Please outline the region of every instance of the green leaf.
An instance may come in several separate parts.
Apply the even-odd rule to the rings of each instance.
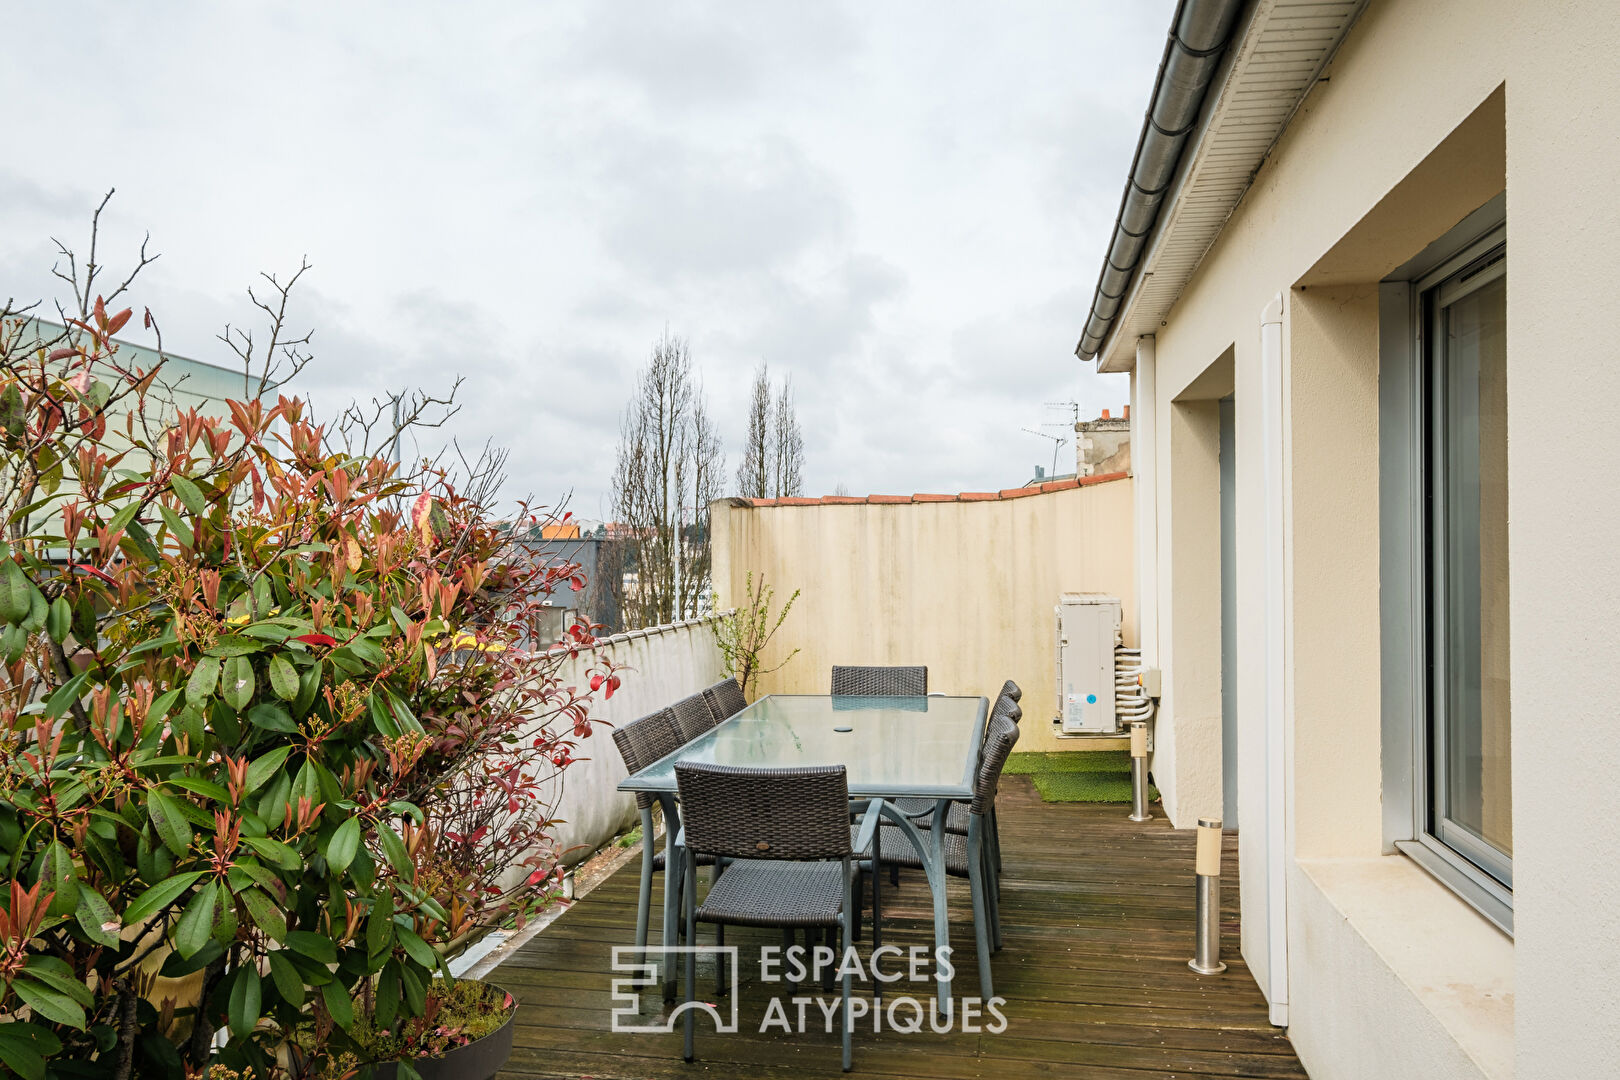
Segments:
[[[234,634],[220,637],[206,653],[211,656],[228,657],[244,656],[260,651],[263,647],[263,643],[252,638]]]
[[[87,885],[81,884],[75,918],[82,930],[93,942],[115,949],[119,944],[119,921],[106,900],[99,892]]]
[[[426,997],[426,990],[415,968],[402,965],[400,970],[402,987],[410,1015],[419,1016],[425,1011]]]
[[[292,749],[291,745],[284,745],[268,752],[250,763],[246,776],[247,787],[250,792],[256,791],[269,781],[283,766]]]
[[[302,867],[302,861],[294,849],[277,841],[267,838],[243,836],[240,841],[251,848],[270,863],[288,871],[297,871]]]
[[[63,960],[57,957],[36,954],[25,961],[24,970],[28,976],[67,996],[87,1008],[93,1006],[95,999],[94,994],[74,973],[73,969]]]
[[[213,934],[215,909],[218,901],[218,888],[214,883],[210,883],[195,894],[184,910],[176,927],[175,944],[182,957],[189,958],[205,945]]]
[[[320,963],[327,964],[336,963],[337,957],[335,945],[327,936],[308,931],[297,930],[288,932],[286,936],[286,945],[292,950]]]
[[[184,476],[174,475],[171,479],[171,487],[182,503],[191,514],[200,516],[205,512],[206,504],[201,492],[197,485]]]
[[[46,702],[45,715],[51,718],[58,718],[66,714],[84,693],[84,689],[92,673],[87,669],[70,679],[54,692]]]
[[[241,628],[240,633],[244,635],[265,641],[276,642],[283,642],[297,631],[275,623],[265,621],[246,626]]]
[[[276,696],[284,701],[292,701],[298,696],[299,682],[297,673],[291,662],[279,654],[271,657],[268,663],[268,672],[272,690]]]
[[[439,957],[435,950],[413,931],[404,927],[396,927],[395,932],[400,944],[411,959],[424,968],[432,970],[439,965]]]
[[[361,833],[359,817],[350,816],[343,821],[334,833],[329,843],[326,854],[327,863],[334,877],[341,876],[351,863],[359,846]]]
[[[193,704],[200,704],[208,700],[213,694],[217,686],[221,672],[221,658],[206,656],[199,660],[186,685],[186,701]]]
[[[238,1037],[247,1036],[256,1026],[261,1014],[261,997],[262,991],[259,973],[253,963],[237,968],[231,990],[227,1014],[232,1034]]]
[[[170,785],[205,797],[223,804],[227,804],[231,801],[227,789],[213,782],[193,777],[170,777],[166,782]]]
[[[284,708],[272,702],[261,702],[248,711],[248,718],[251,723],[266,730],[290,734],[299,734],[299,728]]]
[[[394,898],[392,892],[385,892],[376,899],[367,922],[366,935],[367,952],[369,956],[376,957],[392,947],[394,924],[393,925]]]
[[[286,920],[284,915],[271,897],[258,889],[249,889],[236,894],[247,908],[255,924],[274,941],[283,942],[287,934]]]
[[[132,520],[127,524],[126,535],[138,552],[149,562],[155,564],[161,563],[161,556],[150,535],[143,525],[137,521]]]
[[[399,964],[397,960],[390,959],[381,971],[375,988],[374,1005],[374,1019],[377,1030],[389,1030],[397,1014],[401,993]]]
[[[52,640],[58,644],[64,642],[71,631],[72,609],[65,597],[59,596],[51,603],[46,621],[46,630]]]
[[[41,1017],[56,1023],[82,1030],[86,1027],[86,1018],[82,1007],[66,994],[29,979],[18,977],[11,982],[11,989]]]
[[[190,825],[175,799],[155,790],[148,795],[148,815],[159,837],[167,848],[177,856],[184,855],[189,848],[191,839]]]
[[[239,712],[245,708],[252,699],[256,688],[256,679],[250,658],[244,655],[233,655],[224,660],[223,664],[220,689],[220,696],[231,708]]]
[[[155,729],[166,719],[176,703],[181,699],[184,690],[176,689],[165,692],[154,701],[148,712],[142,728],[142,734]]]
[[[195,540],[191,529],[171,510],[166,506],[158,503],[158,509],[166,527],[176,538],[183,548],[190,549],[195,547]]]
[[[150,917],[179,897],[198,880],[205,876],[205,872],[198,871],[183,874],[165,879],[146,891],[126,908],[123,917],[126,925],[134,925]]]
[[[131,500],[119,509],[107,523],[106,529],[110,534],[125,530],[138,512],[140,508],[140,500]]]
[[[287,957],[283,953],[274,951],[269,954],[270,973],[278,994],[282,1000],[295,1007],[301,1006],[304,999],[304,982],[302,976]]]
[[[414,880],[415,867],[402,840],[390,826],[385,825],[378,828],[377,833],[383,852],[389,863],[399,876],[407,880]]]
[[[345,1029],[354,1026],[354,1016],[352,999],[346,986],[342,982],[334,981],[322,987],[322,996],[331,1017],[338,1026]]]
[[[0,1061],[24,1080],[45,1080],[46,1060],[30,1041],[14,1037],[7,1029],[19,1027],[30,1027],[41,1031],[45,1030],[32,1025],[9,1023],[0,1026]]]

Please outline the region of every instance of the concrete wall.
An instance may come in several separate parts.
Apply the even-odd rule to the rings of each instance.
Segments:
[[[584,686],[602,657],[610,657],[617,666],[623,684],[610,700],[598,700],[591,710],[592,732],[578,747],[575,762],[566,769],[557,795],[558,841],[570,852],[564,860],[573,864],[636,823],[634,797],[615,790],[627,773],[612,737],[612,729],[667,706],[726,677],[709,618],[603,638],[597,645],[568,662],[559,674],[562,685]]]
[[[803,593],[765,659],[773,665],[794,648],[802,650],[785,667],[761,681],[760,692],[825,693],[833,664],[923,664],[929,668],[929,689],[954,694],[993,696],[1008,677],[1021,685],[1025,718],[1019,750],[1086,749],[1117,745],[1116,741],[1057,739],[1050,721],[1056,715],[1054,606],[1063,591],[1102,592],[1122,599],[1125,641],[1136,641],[1131,523],[1132,485],[1128,478],[1099,478],[1097,483],[1060,482],[1026,494],[1027,489],[981,497],[925,496],[893,502],[790,500],[787,505],[754,505],[727,500],[711,506],[716,588],[723,608],[740,604],[748,571],[776,586],[778,603],[798,589]]]
[[[1286,1002],[1296,1045],[1313,1078],[1610,1076],[1619,1032],[1620,868],[1604,854],[1620,843],[1606,778],[1620,770],[1620,737],[1608,714],[1620,692],[1620,568],[1612,552],[1620,527],[1612,435],[1620,423],[1620,370],[1608,315],[1620,281],[1620,65],[1620,22],[1605,3],[1522,4],[1501,0],[1372,0],[1155,337],[1157,395],[1133,409],[1154,408],[1159,544],[1143,552],[1157,578],[1167,686],[1187,703],[1201,677],[1174,670],[1176,647],[1210,631],[1209,599],[1194,570],[1206,557],[1198,523],[1204,452],[1183,396],[1230,349],[1234,363],[1238,470],[1239,774],[1245,958],[1266,984],[1266,853],[1250,823],[1266,813],[1263,710],[1264,550],[1260,311],[1283,297],[1284,632],[1287,986],[1272,988]],[[1381,789],[1376,282],[1505,189],[1508,209],[1508,401],[1513,739],[1514,938],[1504,936],[1401,856],[1382,854],[1381,800],[1411,796]],[[1167,704],[1159,738],[1180,753],[1208,727],[1204,711]]]

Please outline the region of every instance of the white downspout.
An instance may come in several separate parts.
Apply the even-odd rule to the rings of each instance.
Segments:
[[[1131,452],[1134,480],[1136,539],[1137,626],[1142,663],[1145,667],[1160,667],[1158,603],[1158,548],[1156,462],[1156,364],[1155,337],[1148,335],[1137,339],[1135,365],[1132,379]]]
[[[1283,297],[1278,293],[1261,312],[1260,368],[1264,525],[1264,670],[1266,913],[1270,1022],[1280,1027],[1288,1024],[1286,785],[1285,654],[1284,495]]]

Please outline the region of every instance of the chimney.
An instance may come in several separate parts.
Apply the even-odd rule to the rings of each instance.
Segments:
[[[1100,419],[1105,420],[1110,419],[1110,409],[1103,409],[1101,413]]]
[[[1128,404],[1123,407],[1123,418],[1128,421],[1130,417],[1130,407]]]

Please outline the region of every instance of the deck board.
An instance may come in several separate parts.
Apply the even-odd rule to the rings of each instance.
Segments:
[[[870,1077],[1019,1080],[1080,1075],[1092,1080],[1304,1078],[1287,1038],[1268,1022],[1266,1004],[1237,953],[1236,839],[1228,835],[1224,848],[1223,955],[1230,967],[1222,976],[1198,976],[1185,966],[1193,948],[1193,833],[1171,829],[1162,819],[1133,825],[1118,805],[1042,804],[1026,776],[1008,776],[998,801],[1004,856],[1002,915],[1005,948],[993,958],[997,995],[1006,998],[1004,1032],[872,1032],[869,1017],[854,1035],[855,1072]],[[690,1080],[697,1076],[802,1080],[839,1074],[838,1035],[815,1024],[805,1033],[759,1032],[768,998],[787,990],[757,982],[757,944],[780,943],[780,932],[728,928],[727,943],[741,945],[740,1031],[718,1035],[700,1018],[695,1063],[681,1061],[679,1034],[618,1034],[610,1031],[611,946],[632,944],[639,860],[632,860],[489,975],[519,999],[514,1054],[500,1077],[510,1080],[589,1076],[601,1080]],[[898,891],[885,886],[885,944],[931,945],[928,893],[919,872],[910,871]],[[979,993],[966,885],[952,881],[950,899],[957,996]],[[654,943],[657,939],[659,879],[655,881]],[[702,927],[699,940],[712,941],[712,928]]]

